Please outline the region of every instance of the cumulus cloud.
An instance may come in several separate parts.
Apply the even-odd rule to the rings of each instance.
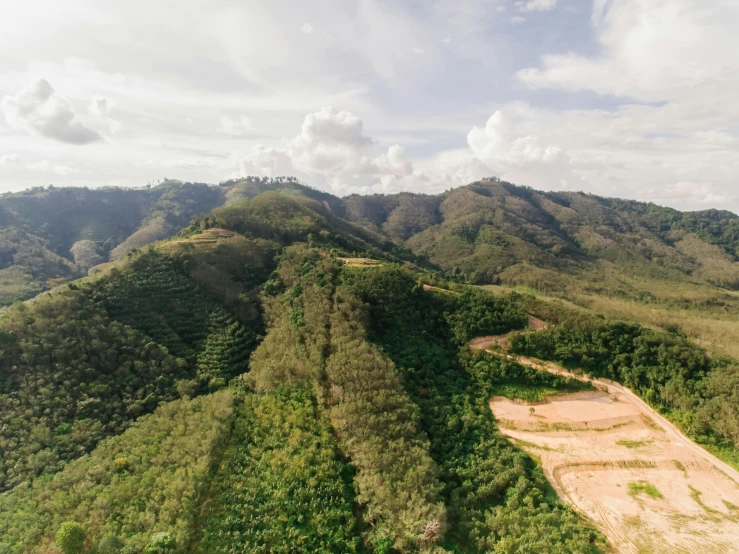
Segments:
[[[19,163],[20,159],[18,155],[14,153],[9,153],[11,154],[6,154],[0,155],[0,165],[2,165],[14,163]]]
[[[121,123],[111,117],[111,112],[114,106],[113,102],[111,99],[101,95],[96,95],[92,100],[88,108],[88,112],[102,121],[107,125],[110,133],[115,135],[120,129]]]
[[[496,111],[488,120],[484,127],[473,127],[466,138],[473,156],[506,179],[523,184],[564,189],[570,189],[584,185],[582,179],[572,171],[569,155],[560,146],[550,143],[534,134],[527,134],[525,130],[518,129],[516,124],[502,111]]]
[[[270,176],[293,175],[311,181],[319,180],[334,187],[348,190],[353,186],[364,186],[383,177],[403,178],[413,173],[412,163],[407,159],[405,149],[398,145],[390,146],[385,153],[373,156],[370,150],[374,144],[373,139],[365,135],[362,119],[347,111],[338,111],[329,106],[305,117],[299,133],[280,148],[257,145],[244,155],[240,163],[242,175],[254,174]]]
[[[541,68],[527,68],[518,72],[518,79],[531,88],[558,88],[566,90],[592,90],[598,93],[629,96],[648,101],[663,101],[680,96],[681,88],[694,95],[697,87],[707,83],[714,88],[729,85],[735,92],[739,59],[736,55],[736,29],[739,25],[739,11],[728,2],[708,3],[703,0],[625,0],[618,2],[595,0],[591,25],[603,53],[592,57],[570,53],[543,56]]]
[[[467,136],[468,148],[443,152],[414,166],[402,145],[392,145],[383,153],[373,156],[370,151],[375,141],[364,133],[362,121],[354,114],[329,108],[306,116],[299,134],[279,148],[258,145],[242,157],[240,165],[242,175],[263,175],[268,176],[293,175],[310,183],[329,186],[336,193],[359,192],[394,192],[400,190],[418,190],[434,192],[469,183],[484,177],[497,176],[520,183],[559,189],[570,189],[582,185],[582,180],[573,172],[568,153],[562,148],[526,131],[515,112],[513,118],[499,111],[491,116],[483,127],[473,127]]]
[[[305,116],[301,131],[290,143],[288,148],[297,165],[319,173],[361,173],[367,170],[369,161],[364,152],[372,143],[372,139],[363,135],[363,122],[353,113],[343,111],[339,112],[330,107]]]
[[[250,118],[245,116],[238,118],[233,118],[226,116],[222,116],[220,120],[221,130],[224,134],[237,137],[245,135],[252,131],[253,124]]]
[[[528,0],[526,1],[520,1],[515,3],[516,7],[521,11],[525,12],[538,11],[547,11],[551,10],[555,8],[558,0]]]
[[[305,178],[305,174],[297,169],[294,165],[291,157],[287,150],[269,147],[259,144],[244,155],[240,161],[240,171],[242,176],[254,175],[271,177],[286,176],[294,176],[303,179]]]
[[[29,163],[26,167],[31,170],[45,172],[52,172],[58,175],[67,175],[78,172],[77,169],[67,166],[53,163],[47,160],[43,160],[37,162]]]
[[[56,94],[50,83],[43,79],[37,79],[14,95],[6,95],[0,104],[0,112],[7,127],[11,130],[36,134],[62,142],[81,145],[97,141],[102,138],[98,132],[87,127],[77,120],[77,116],[70,102],[64,98]]]

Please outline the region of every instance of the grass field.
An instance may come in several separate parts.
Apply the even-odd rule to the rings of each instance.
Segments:
[[[481,288],[496,293],[515,291],[536,296],[539,300],[562,303],[565,307],[600,314],[611,319],[633,322],[651,328],[682,333],[715,355],[726,355],[739,359],[739,292],[729,290],[687,280],[668,281],[623,275],[615,271],[605,272],[595,288],[593,282],[564,277],[572,282],[564,294],[554,297],[528,287],[512,287],[496,285],[486,285]]]

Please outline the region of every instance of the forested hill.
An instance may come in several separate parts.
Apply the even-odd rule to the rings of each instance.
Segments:
[[[85,275],[94,266],[123,257],[129,252],[175,234],[196,216],[202,215],[219,206],[274,189],[287,193],[298,190],[304,195],[310,194],[320,200],[334,201],[338,199],[299,185],[292,179],[272,180],[246,179],[215,186],[198,183],[166,181],[158,185],[132,189],[110,187],[93,189],[81,188],[38,187],[18,193],[6,193],[0,197],[0,306],[29,298],[64,281]]]
[[[609,320],[561,303],[511,291],[491,293],[471,284],[443,281],[448,290],[423,287],[445,276],[412,250],[414,237],[446,229],[444,220],[410,234],[404,246],[390,239],[392,214],[378,224],[360,216],[359,199],[335,199],[292,182],[251,181],[223,185],[223,204],[196,218],[175,236],[132,251],[86,277],[64,284],[28,303],[17,302],[0,319],[0,554],[358,553],[367,554],[434,553],[594,553],[607,551],[607,539],[584,517],[559,500],[536,461],[499,431],[488,403],[495,394],[536,401],[549,394],[588,389],[587,383],[535,370],[498,354],[469,350],[472,337],[521,331],[510,340],[514,352],[558,361],[624,383],[698,439],[730,460],[739,443],[739,367],[731,358],[712,357],[677,331],[669,333]],[[551,325],[536,335],[524,333],[530,313]],[[456,194],[468,197],[474,186],[422,201],[440,202],[435,214]],[[574,263],[596,263],[580,252],[563,254]]]
[[[471,282],[519,284],[562,291],[566,284],[557,274],[564,273],[588,280],[597,280],[602,272],[602,262],[616,266],[622,272],[648,274],[665,279],[688,278],[732,289],[739,289],[739,216],[725,211],[684,212],[635,201],[612,199],[576,192],[543,192],[494,180],[486,180],[434,196],[406,193],[383,196],[350,196],[344,199],[345,216],[350,220],[376,230],[406,245],[417,254],[428,256],[431,262]]]
[[[344,553],[543,551],[557,553],[602,551],[604,537],[556,497],[533,460],[497,432],[485,399],[509,372],[494,358],[482,364],[465,353],[464,343],[472,334],[507,331],[525,324],[524,308],[512,298],[496,298],[483,292],[436,297],[419,286],[420,269],[380,236],[338,218],[321,202],[270,191],[214,210],[175,237],[129,255],[86,278],[65,285],[29,303],[16,303],[0,321],[0,553],[174,553],[289,552]],[[538,380],[549,388],[566,390],[575,384],[544,375]],[[367,270],[341,260],[371,256],[377,264]],[[397,343],[401,330],[408,342]]]
[[[732,213],[713,210],[687,213],[643,203],[570,192],[545,193],[489,179],[437,195],[403,194],[337,197],[299,184],[295,179],[244,179],[225,182],[218,186],[168,181],[153,187],[134,189],[39,188],[0,196],[0,306],[28,298],[59,283],[86,274],[90,268],[167,237],[217,206],[231,205],[268,191],[315,200],[336,218],[351,222],[424,258],[454,280],[480,284],[522,285],[566,295],[575,283],[600,292],[604,276],[616,274],[628,277],[638,275],[660,280],[685,280],[739,290],[739,217]],[[622,279],[609,285],[612,293],[639,299],[645,294]]]

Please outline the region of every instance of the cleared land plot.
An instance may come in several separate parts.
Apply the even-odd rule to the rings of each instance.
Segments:
[[[369,258],[341,258],[337,258],[344,263],[349,267],[376,267],[384,265],[376,260]]]
[[[617,384],[593,381],[599,390],[547,397],[541,403],[528,403],[495,396],[489,403],[503,432],[541,461],[545,474],[560,496],[592,519],[609,538],[617,552],[692,553],[736,553],[739,548],[739,474],[691,442],[629,391]],[[562,369],[522,359],[518,361],[543,369],[563,373]]]

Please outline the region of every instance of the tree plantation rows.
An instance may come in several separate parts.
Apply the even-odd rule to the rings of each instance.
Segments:
[[[685,424],[693,435],[728,448],[739,444],[736,366],[729,360],[713,359],[681,337],[586,316],[519,294],[494,294],[459,285],[456,293],[423,289],[424,272],[409,262],[397,264],[400,250],[385,246],[372,231],[360,232],[309,201],[274,193],[232,202],[196,221],[173,240],[126,257],[112,267],[14,308],[0,320],[0,554],[177,554],[410,553],[587,554],[607,551],[605,536],[557,497],[537,463],[500,433],[487,402],[495,394],[528,395],[588,388],[580,382],[536,370],[499,356],[469,350],[470,338],[520,330],[510,338],[513,351],[552,360],[620,381]],[[351,267],[338,259],[372,254],[381,262],[370,267]],[[553,324],[541,332],[524,332],[531,312]]]
[[[0,322],[0,491],[30,478],[59,470],[65,462],[90,451],[101,438],[121,432],[140,416],[153,411],[160,402],[222,388],[230,378],[246,371],[249,353],[254,348],[260,321],[245,325],[235,319],[206,291],[194,284],[171,259],[150,252],[135,259],[123,272],[114,270],[108,278],[56,293],[15,308]]]

